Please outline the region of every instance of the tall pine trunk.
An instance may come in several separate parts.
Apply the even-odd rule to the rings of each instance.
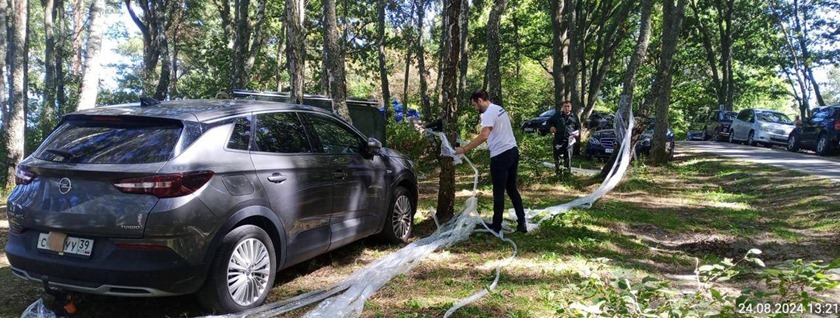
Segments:
[[[338,42],[337,18],[336,15],[335,0],[324,0],[324,15],[326,26],[324,31],[325,45],[324,53],[327,64],[328,83],[332,101],[333,111],[349,123],[352,123],[346,101],[345,61]]]
[[[378,28],[377,32],[378,42],[378,51],[379,69],[382,91],[383,106],[386,114],[386,118],[390,118],[392,110],[391,111],[390,104],[391,96],[388,79],[388,73],[385,52],[385,44],[386,40],[385,33],[386,24],[385,17],[386,7],[385,0],[378,0]]]
[[[567,92],[566,77],[564,73],[564,63],[566,56],[563,49],[566,47],[567,33],[567,24],[563,24],[564,18],[564,0],[551,0],[550,14],[552,22],[552,57],[553,61],[552,70],[552,76],[554,84],[554,89],[555,109],[559,112],[562,102],[566,100]]]
[[[669,125],[669,119],[668,121],[672,80],[672,65],[678,42],[679,36],[686,0],[679,0],[675,8],[673,0],[665,0],[664,11],[662,41],[662,51],[660,61],[657,70],[656,78],[654,86],[657,90],[656,99],[656,125],[652,138],[651,163],[655,165],[665,164],[669,159],[666,147],[666,136]]]
[[[82,79],[80,87],[78,108],[79,110],[95,108],[99,85],[99,80],[101,69],[101,62],[99,59],[101,49],[102,37],[104,30],[104,22],[102,15],[105,5],[105,0],[94,0],[90,12],[90,32],[85,55]]]
[[[462,0],[447,0],[444,9],[447,16],[447,23],[444,28],[448,42],[446,46],[447,50],[443,56],[442,82],[441,86],[442,90],[444,121],[444,131],[451,144],[455,144],[456,135],[458,131],[456,114],[458,109],[457,75],[460,46],[459,18]],[[450,219],[454,214],[455,190],[455,169],[452,158],[441,156],[439,161],[441,168],[439,184],[438,208],[436,214],[438,219],[445,221]]]
[[[461,12],[459,17],[460,31],[460,53],[459,68],[458,99],[461,104],[468,106],[469,101],[468,100],[466,84],[467,84],[467,77],[469,54],[468,46],[469,36],[469,19],[470,17],[469,2],[462,0]]]
[[[500,65],[501,55],[501,48],[499,36],[499,27],[506,5],[506,0],[495,0],[491,10],[487,26],[487,44],[488,56],[485,77],[485,81],[490,98],[498,105],[503,106]]]
[[[423,117],[430,121],[432,118],[432,114],[430,102],[428,94],[428,85],[427,78],[428,74],[425,63],[425,50],[423,42],[424,33],[423,30],[423,24],[425,8],[425,0],[415,0],[417,13],[418,13],[417,26],[417,45],[416,52],[418,60],[418,64],[420,81],[420,96],[423,114]]]
[[[637,72],[646,56],[651,32],[651,15],[654,0],[641,0],[641,9],[639,34],[630,63],[627,68],[623,81],[623,87],[619,102],[618,110],[625,121],[628,118],[633,104],[634,92]],[[600,178],[606,178],[622,150],[619,146],[613,153],[605,164],[600,173]],[[636,140],[643,130],[634,129],[634,132],[626,132],[633,134]],[[632,146],[636,142],[631,142]]]
[[[8,189],[14,186],[14,175],[16,167],[23,159],[25,152],[25,119],[27,103],[26,92],[27,44],[28,0],[10,0],[12,18],[10,30],[8,55],[10,75],[10,83],[8,120],[4,129],[6,140],[7,169],[6,188]]]
[[[45,58],[44,62],[45,66],[43,93],[44,102],[41,108],[39,119],[39,128],[42,136],[46,136],[51,131],[54,124],[56,101],[56,75],[55,70],[56,66],[55,37],[55,26],[54,22],[55,14],[55,0],[42,0],[44,12]]]
[[[304,91],[303,93],[304,71],[304,44],[304,39],[305,35],[303,27],[303,18],[305,13],[305,9],[303,0],[286,0],[286,24],[287,56],[287,65],[289,73],[291,90],[290,93],[290,103],[303,103]]]
[[[579,48],[580,36],[579,32],[582,28],[577,25],[576,0],[564,0],[564,14],[568,28],[568,54],[569,66],[567,70],[566,77],[567,90],[572,102],[572,112],[579,117],[582,111],[582,106],[580,101],[578,85],[580,60],[579,59]]]
[[[82,47],[84,43],[83,39],[84,25],[85,0],[75,0],[73,3],[73,15],[72,38],[72,50],[71,71],[74,76],[80,76],[82,69]]]

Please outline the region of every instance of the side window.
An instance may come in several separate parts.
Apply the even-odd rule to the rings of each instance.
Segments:
[[[252,125],[250,116],[246,117],[240,117],[235,120],[235,124],[233,129],[229,140],[227,146],[230,149],[243,150],[248,151],[251,139],[251,129]]]
[[[312,152],[309,142],[301,122],[295,113],[287,112],[269,113],[257,115],[257,127],[255,135],[256,139],[256,148],[254,151],[278,153],[307,153]]]
[[[830,112],[830,108],[824,108],[816,111],[812,116],[812,121],[815,122],[819,122],[825,120],[828,115]]]
[[[308,114],[308,116],[314,129],[320,140],[324,153],[359,154],[361,151],[361,147],[363,140],[354,132],[337,121],[322,115]]]

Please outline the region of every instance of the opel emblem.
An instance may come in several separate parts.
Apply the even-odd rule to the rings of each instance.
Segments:
[[[72,189],[72,185],[71,182],[69,178],[63,177],[59,182],[59,192],[62,194],[66,194]]]

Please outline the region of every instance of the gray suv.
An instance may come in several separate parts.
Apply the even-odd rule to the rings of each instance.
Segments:
[[[241,100],[168,101],[155,105],[126,104],[67,114],[40,147],[17,167],[16,186],[8,199],[9,238],[6,251],[13,273],[25,279],[49,283],[50,287],[93,294],[139,297],[195,294],[205,309],[216,312],[235,312],[262,305],[271,289],[277,271],[368,236],[377,235],[390,242],[405,242],[411,234],[417,199],[417,183],[412,162],[394,150],[383,148],[377,139],[365,139],[361,133],[331,113],[308,106]]]

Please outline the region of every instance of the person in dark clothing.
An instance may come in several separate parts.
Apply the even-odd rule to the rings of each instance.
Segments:
[[[517,143],[514,136],[509,116],[503,108],[490,102],[486,91],[481,89],[474,92],[471,96],[471,103],[480,114],[481,122],[481,133],[466,145],[455,149],[456,154],[464,154],[468,151],[474,149],[487,140],[491,156],[490,169],[493,187],[494,213],[490,229],[498,234],[502,229],[504,205],[504,194],[507,193],[511,200],[517,217],[517,232],[527,233],[527,226],[522,199],[517,187],[518,168],[520,156]]]
[[[571,172],[571,159],[573,151],[573,146],[581,128],[581,125],[577,117],[572,112],[572,105],[570,101],[564,101],[562,105],[561,112],[556,112],[549,122],[550,124],[550,131],[555,134],[552,145],[556,172],[559,176],[561,173],[561,168],[560,161],[562,156],[563,163],[563,167],[567,168],[566,172]]]

